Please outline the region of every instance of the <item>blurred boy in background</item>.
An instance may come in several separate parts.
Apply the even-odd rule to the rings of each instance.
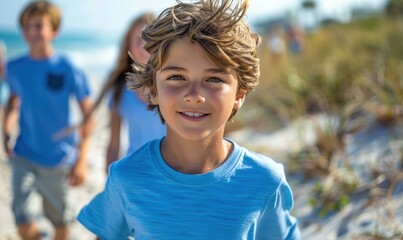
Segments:
[[[50,220],[55,229],[54,239],[61,240],[68,239],[69,233],[68,224],[74,220],[74,214],[68,202],[68,191],[69,185],[76,186],[81,184],[85,181],[87,173],[86,157],[88,146],[88,135],[92,124],[91,120],[86,123],[81,130],[81,139],[76,131],[59,137],[57,133],[68,127],[70,123],[71,113],[69,109],[69,97],[74,97],[78,102],[83,115],[87,113],[92,106],[87,80],[82,71],[75,67],[66,56],[58,53],[53,47],[53,41],[58,34],[61,20],[61,11],[54,5],[46,1],[33,1],[23,9],[19,20],[23,35],[29,47],[28,53],[8,62],[6,70],[6,80],[10,87],[10,97],[6,108],[3,129],[5,151],[10,158],[13,178],[12,183],[13,192],[12,209],[20,236],[24,239],[40,239],[40,232],[36,223],[39,213],[36,205],[38,198],[42,199],[44,215]],[[19,115],[19,133],[13,150],[10,145],[10,140],[16,128],[15,115]]]

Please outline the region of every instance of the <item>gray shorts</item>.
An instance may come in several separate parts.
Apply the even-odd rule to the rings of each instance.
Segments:
[[[40,216],[42,211],[54,226],[64,226],[75,220],[75,215],[69,204],[68,191],[68,181],[69,167],[65,167],[47,168],[39,166],[19,156],[15,156],[10,160],[12,171],[12,185],[13,193],[12,208],[15,218],[16,224],[22,224],[31,222],[35,220]]]

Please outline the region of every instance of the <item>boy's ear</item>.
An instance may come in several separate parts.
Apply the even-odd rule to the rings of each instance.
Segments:
[[[159,105],[158,101],[158,97],[156,92],[155,89],[150,89],[149,92],[151,103],[155,105]]]
[[[158,100],[156,96],[154,95],[150,95],[151,97],[151,103],[154,105],[159,105],[158,102]]]
[[[60,31],[58,30],[54,30],[53,34],[53,38],[56,39],[59,35]]]
[[[236,96],[234,104],[234,109],[240,109],[244,102],[247,94],[247,90],[243,89],[239,89],[239,90]]]

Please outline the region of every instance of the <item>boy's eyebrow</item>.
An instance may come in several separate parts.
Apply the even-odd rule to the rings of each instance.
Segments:
[[[161,69],[160,71],[162,72],[165,71],[186,71],[185,68],[174,66],[167,66],[162,68]]]
[[[230,72],[231,71],[227,68],[209,68],[211,69],[206,69],[205,72],[213,73],[218,74],[229,74]],[[166,71],[187,71],[186,69],[181,67],[175,66],[167,66],[165,67],[164,67],[160,70],[161,72]]]
[[[219,74],[230,74],[230,69],[228,68],[210,68],[212,69],[207,69],[206,72],[214,73]]]

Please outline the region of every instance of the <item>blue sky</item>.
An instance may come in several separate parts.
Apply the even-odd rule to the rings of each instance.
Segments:
[[[169,6],[175,3],[175,0],[52,0],[63,10],[63,21],[62,30],[65,32],[84,32],[107,33],[114,33],[124,31],[132,18],[144,11],[150,11],[157,13]],[[298,9],[302,0],[251,0],[248,18],[253,22],[272,16],[277,16],[286,12],[295,13]],[[378,8],[384,5],[387,0],[316,0],[319,12],[323,15],[332,16],[337,16],[341,18],[348,17],[349,8],[360,6],[366,6],[372,8]],[[18,16],[21,10],[30,0],[0,0],[0,7],[1,11],[0,20],[0,30],[18,31]]]

